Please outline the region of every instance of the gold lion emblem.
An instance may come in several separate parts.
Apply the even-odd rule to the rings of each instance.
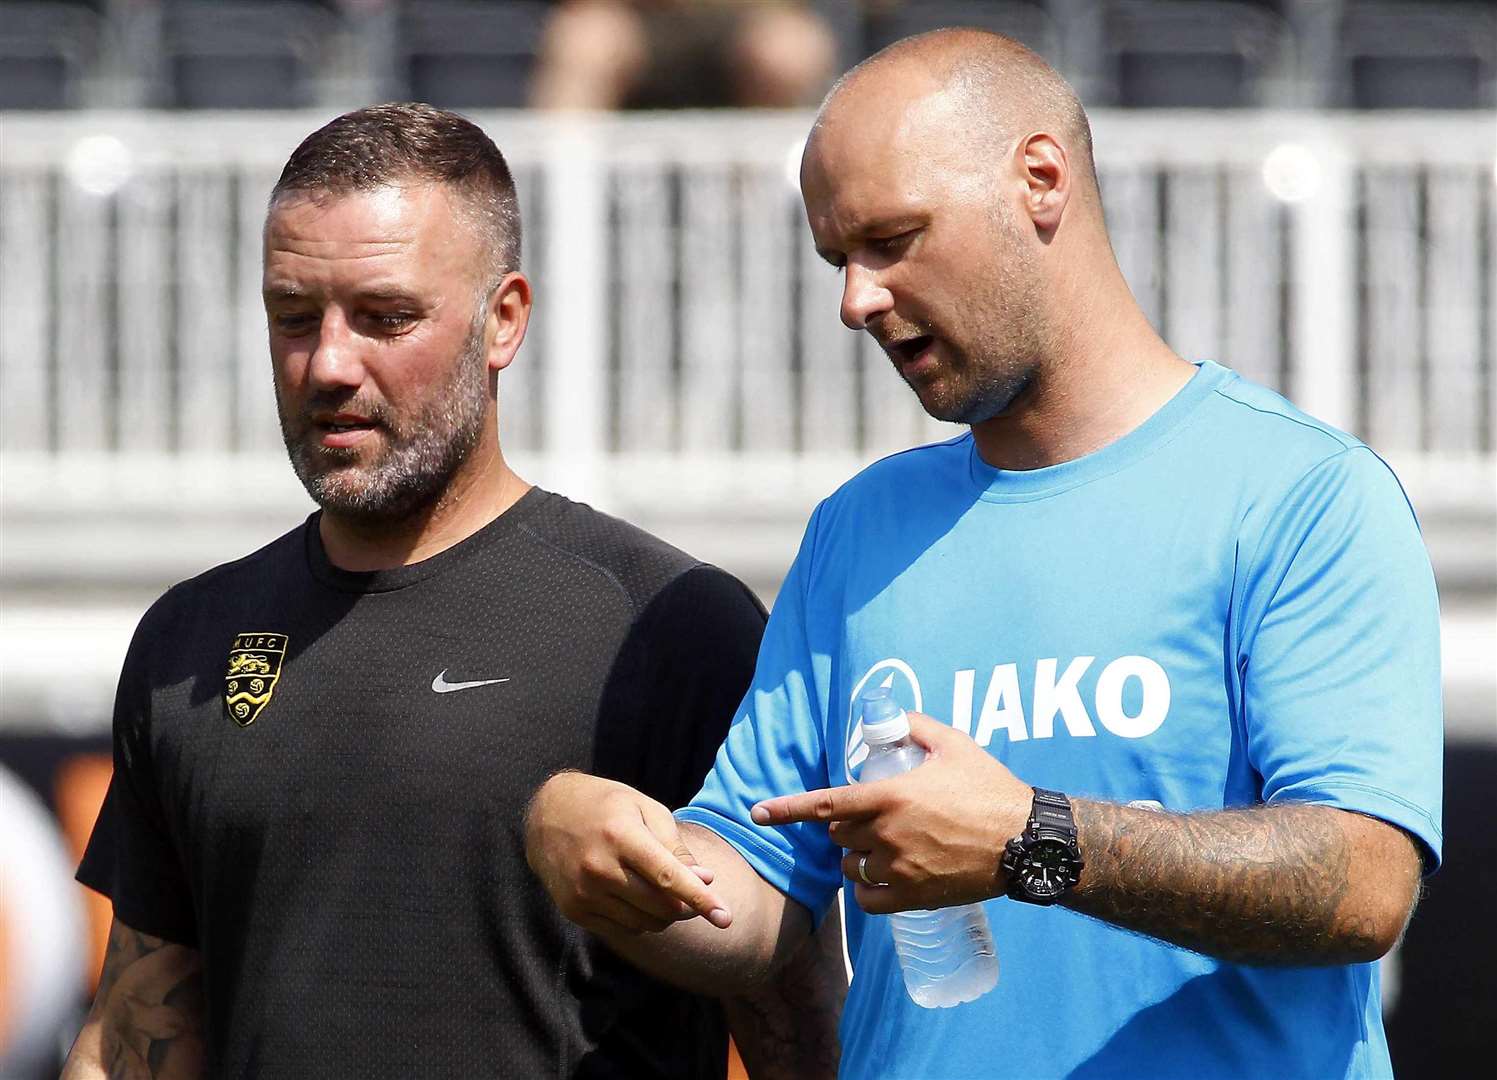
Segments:
[[[269,702],[278,681],[288,642],[287,635],[275,633],[241,633],[236,636],[228,658],[223,699],[226,715],[242,728],[256,720]]]

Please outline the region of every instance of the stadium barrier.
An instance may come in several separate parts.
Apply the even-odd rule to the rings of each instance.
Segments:
[[[514,165],[524,206],[526,258],[539,297],[530,342],[501,382],[503,442],[559,485],[615,506],[783,504],[798,508],[871,457],[955,430],[927,419],[866,336],[848,334],[837,320],[839,277],[813,254],[793,181],[807,116],[702,114],[571,119],[500,113],[478,115]],[[1182,356],[1215,358],[1284,391],[1305,409],[1357,433],[1392,459],[1423,501],[1461,504],[1493,486],[1497,267],[1492,114],[1100,113],[1093,118],[1104,198],[1120,263],[1147,313]],[[237,505],[250,496],[242,485],[194,484],[195,469],[249,476],[264,500],[301,499],[281,462],[259,299],[260,231],[267,194],[286,155],[324,114],[7,114],[1,167],[0,430],[10,508],[79,495],[93,509],[155,503],[163,491]]]

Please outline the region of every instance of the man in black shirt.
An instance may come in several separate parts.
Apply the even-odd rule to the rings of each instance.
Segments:
[[[472,123],[426,106],[361,109],[312,134],[292,156],[272,196],[265,234],[264,289],[279,415],[292,466],[322,510],[263,550],[172,588],[142,619],[125,664],[114,709],[115,775],[78,878],[112,898],[115,916],[99,992],[63,1075],[455,1077],[722,1077],[727,1059],[723,1008],[645,977],[559,917],[524,862],[522,815],[531,792],[552,773],[573,768],[615,778],[678,806],[697,789],[752,674],[764,610],[738,581],[617,520],[524,483],[504,462],[497,433],[497,377],[522,344],[530,309],[513,183],[499,151]],[[836,926],[776,985],[725,1010],[751,1069],[799,1077],[834,1072],[843,971]],[[619,923],[638,930],[670,920],[620,904]]]

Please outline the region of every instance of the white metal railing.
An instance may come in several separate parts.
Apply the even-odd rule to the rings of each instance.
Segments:
[[[479,114],[516,170],[538,303],[530,341],[501,384],[503,442],[550,483],[618,505],[749,497],[802,504],[866,459],[953,430],[928,420],[868,340],[837,322],[839,280],[812,252],[791,178],[808,116],[701,114],[559,120],[528,114]],[[1099,113],[1093,117],[1105,201],[1118,258],[1145,311],[1182,355],[1214,357],[1287,393],[1305,408],[1366,438],[1433,499],[1490,503],[1497,405],[1497,118],[1492,114]],[[259,298],[259,238],[266,196],[285,157],[324,115],[74,113],[0,116],[0,433],[6,504],[75,498],[103,506],[187,488],[242,500],[243,487],[213,482],[225,467],[264,477],[267,498],[300,498],[280,458]]]

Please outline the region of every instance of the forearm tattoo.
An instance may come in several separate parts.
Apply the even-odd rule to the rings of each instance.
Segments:
[[[1230,811],[1169,814],[1108,803],[1076,800],[1076,816],[1085,865],[1080,886],[1065,904],[1077,911],[1215,957],[1243,963],[1293,965],[1344,963],[1375,951],[1376,925],[1366,911],[1345,902],[1352,885],[1353,842],[1334,809],[1322,806],[1282,805]]]
[[[201,955],[197,950],[137,932],[116,920],[110,932],[103,973],[94,1007],[100,1030],[100,1057],[107,1077],[128,1080],[159,1077],[168,1080],[197,1080],[204,1075],[204,1005]]]
[[[729,1025],[749,1075],[755,1080],[832,1080],[837,1076],[840,1053],[838,1026],[847,988],[840,919],[835,907],[817,931],[801,945],[780,971],[753,994],[724,1000]]]

